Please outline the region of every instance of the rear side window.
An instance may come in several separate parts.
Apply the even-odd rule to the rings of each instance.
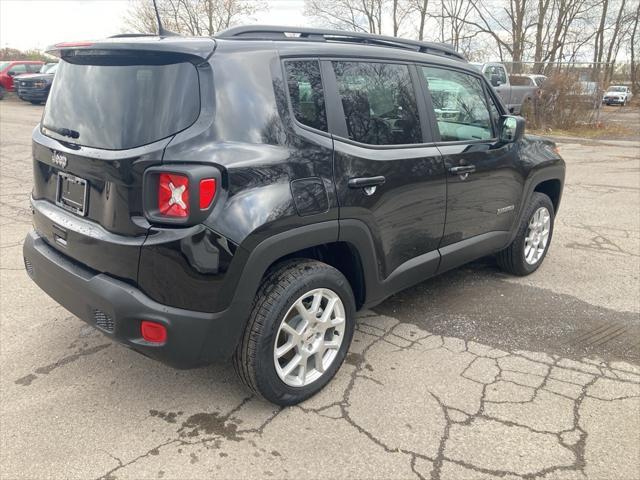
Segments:
[[[141,56],[131,59],[95,60],[101,64],[79,64],[60,61],[50,95],[45,108],[42,125],[46,135],[90,147],[114,150],[128,149],[147,144],[170,136],[190,126],[197,119],[200,109],[200,98],[198,74],[194,65],[188,62],[162,64],[156,59],[154,64],[141,64]],[[60,133],[72,131],[74,135],[73,140]]]
[[[303,124],[327,132],[327,125],[324,94],[322,85],[319,62],[312,60],[301,60],[299,61],[286,61],[285,64],[289,93],[294,114],[296,120]]]
[[[528,77],[516,76],[509,76],[509,78],[511,85],[518,86],[533,86],[533,80]]]
[[[481,80],[473,75],[444,69],[429,67],[421,67],[422,72],[431,96],[438,127],[442,141],[465,141],[489,139],[493,137],[492,121]]]
[[[394,145],[422,143],[422,137],[415,95],[407,65],[383,63],[353,62],[333,62],[337,81],[338,89],[342,104],[349,138],[358,142],[373,145]]]

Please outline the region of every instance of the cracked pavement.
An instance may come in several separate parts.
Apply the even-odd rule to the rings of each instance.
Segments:
[[[568,164],[567,184],[550,252],[539,272],[527,278],[512,278],[499,272],[492,259],[485,259],[420,284],[392,297],[372,311],[360,312],[354,342],[342,369],[322,393],[298,406],[281,409],[249,395],[226,364],[188,371],[176,371],[119,346],[66,312],[31,283],[22,267],[21,243],[31,224],[27,198],[31,187],[30,132],[41,116],[41,108],[10,99],[0,101],[0,478],[136,478],[225,478],[500,479],[640,480],[640,144],[631,142],[563,142],[560,149]]]

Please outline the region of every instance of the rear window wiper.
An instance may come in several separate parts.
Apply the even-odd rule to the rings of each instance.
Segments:
[[[43,125],[43,129],[49,130],[53,132],[63,136],[68,137],[75,139],[79,138],[80,134],[78,131],[66,128],[50,127],[52,126]]]

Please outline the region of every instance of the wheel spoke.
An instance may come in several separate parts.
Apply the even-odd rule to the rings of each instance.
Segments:
[[[304,323],[304,327],[301,329],[297,329],[301,332],[313,319],[313,316],[310,311],[306,308],[302,302],[302,299],[295,303],[296,312],[297,311],[303,319]]]
[[[329,321],[334,312],[335,307],[337,302],[338,302],[338,298],[337,297],[329,300],[325,309],[319,322],[326,325]]]
[[[336,339],[330,341],[326,341],[324,344],[325,349],[337,349],[340,347],[341,343],[341,341],[339,340],[334,340]]]
[[[293,348],[296,346],[296,341],[295,343],[291,337],[285,344],[277,348],[275,353],[277,358],[281,357],[287,353]]]
[[[299,332],[290,325],[284,321],[281,327],[281,329],[285,332],[291,337],[295,338],[296,340],[299,336]]]
[[[318,292],[314,294],[314,295],[310,310],[310,312],[313,316],[314,318],[317,317],[317,316],[323,296],[320,292]]]
[[[315,369],[319,372],[323,373],[325,371],[323,363],[324,354],[327,350],[325,348],[321,348],[316,352],[314,360],[315,360]]]
[[[282,370],[282,374],[285,378],[286,377],[296,368],[300,365],[301,361],[303,358],[300,354],[296,354],[291,360]]]
[[[344,323],[345,322],[345,318],[342,316],[336,316],[331,322],[331,326],[334,327],[338,326]]]
[[[304,385],[307,371],[307,364],[308,358],[304,357],[300,363],[299,361],[299,367],[297,376],[301,384]]]

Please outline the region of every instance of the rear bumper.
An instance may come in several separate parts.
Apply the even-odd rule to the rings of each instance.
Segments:
[[[229,357],[233,351],[241,322],[228,312],[210,313],[199,312],[171,307],[156,302],[131,285],[77,263],[48,245],[42,237],[32,231],[27,236],[22,248],[27,272],[35,283],[51,297],[80,319],[94,326],[113,339],[145,355],[177,368],[190,368]],[[143,320],[150,320],[165,324],[168,334],[168,340],[162,345],[150,344],[141,337],[139,323]]]

